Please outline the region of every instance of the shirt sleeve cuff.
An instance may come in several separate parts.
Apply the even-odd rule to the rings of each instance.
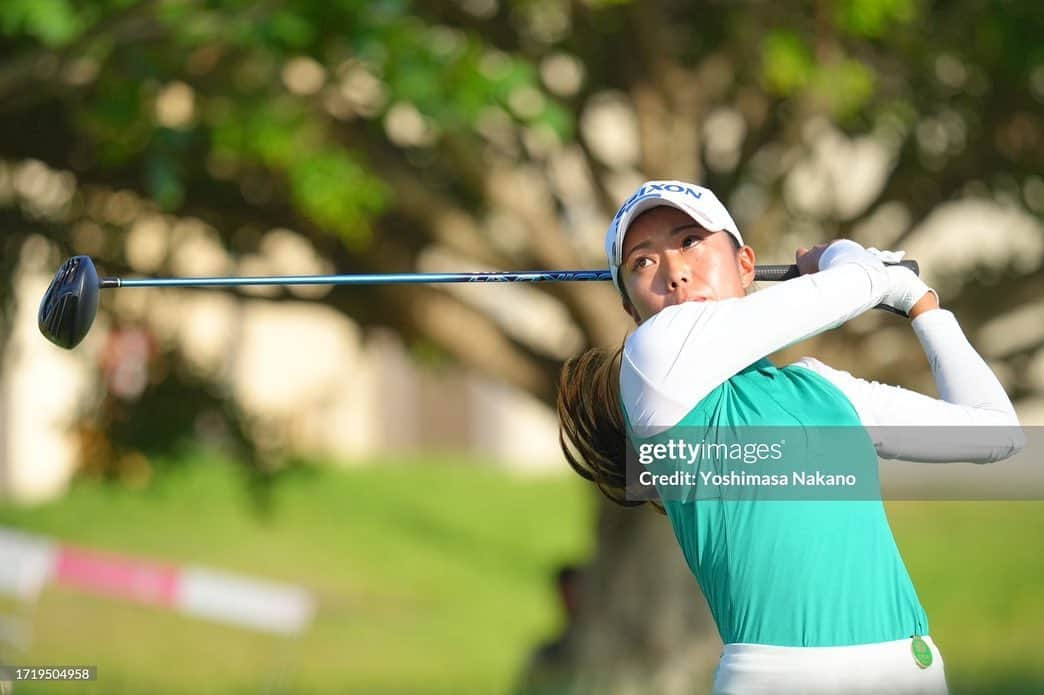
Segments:
[[[939,308],[926,311],[917,316],[911,323],[916,334],[922,341],[937,335],[941,332],[951,330],[955,327],[959,328],[956,318],[952,312],[945,309]]]

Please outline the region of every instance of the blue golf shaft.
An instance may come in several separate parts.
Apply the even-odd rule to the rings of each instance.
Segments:
[[[322,275],[259,277],[142,278],[137,279],[101,278],[101,288],[148,287],[214,287],[272,285],[360,285],[492,282],[554,282],[577,281],[604,281],[611,280],[610,270],[574,270],[568,271],[475,272],[469,273],[405,273]]]
[[[100,279],[100,288],[151,287],[219,287],[242,286],[335,285],[426,284],[449,283],[529,282],[611,281],[612,277],[609,270],[565,270],[561,271],[527,271],[432,273],[342,274],[334,275],[215,277],[150,278],[137,278],[125,279],[110,277]],[[799,277],[797,265],[757,265],[755,273],[755,281],[780,281]],[[901,264],[919,274],[919,269],[916,261],[902,261]]]

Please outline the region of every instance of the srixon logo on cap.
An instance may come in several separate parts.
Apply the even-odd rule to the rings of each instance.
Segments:
[[[703,194],[703,190],[698,190],[694,188],[674,183],[657,183],[655,184],[643,185],[634,195],[625,202],[618,212],[614,219],[616,220],[627,213],[638,201],[653,197],[662,197],[661,192],[682,193],[692,196],[697,199],[701,199]]]

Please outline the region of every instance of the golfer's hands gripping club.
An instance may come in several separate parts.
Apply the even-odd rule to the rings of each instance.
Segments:
[[[819,244],[809,249],[800,247],[795,254],[798,270],[802,275],[817,272],[840,262],[858,261],[897,264],[906,256],[904,251],[885,251],[874,248],[865,249],[852,240],[835,240],[831,242]],[[890,279],[889,288],[879,307],[912,319],[924,312],[939,307],[938,294],[925,284],[915,272],[901,265],[887,265],[886,270]]]
[[[905,267],[896,265],[889,265],[886,269],[890,277],[890,290],[883,302],[912,319],[927,310],[939,308],[939,300],[936,291],[928,286],[918,275]],[[877,257],[884,263],[897,264],[903,260],[906,251],[887,251],[869,247],[867,252]]]

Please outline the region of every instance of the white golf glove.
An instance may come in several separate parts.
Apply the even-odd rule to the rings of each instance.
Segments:
[[[885,268],[890,280],[889,287],[881,303],[904,316],[908,316],[910,310],[927,292],[935,292],[923,282],[916,273],[905,267],[898,265],[890,265]],[[820,268],[824,269],[840,262],[857,260],[861,255],[864,259],[868,256],[883,263],[898,263],[906,256],[904,251],[880,250],[872,247],[865,249],[857,243],[850,240],[839,240],[832,243],[823,253],[819,263]]]
[[[929,292],[936,293],[933,289],[927,286],[916,273],[905,267],[898,265],[892,265],[885,267],[890,279],[889,289],[881,303],[907,316],[914,305]],[[865,250],[885,263],[899,263],[905,255],[905,251],[892,251],[880,250],[872,247]]]
[[[906,251],[898,251],[880,250],[874,247],[864,249],[869,253],[875,256],[884,263],[899,263],[905,257]]]

